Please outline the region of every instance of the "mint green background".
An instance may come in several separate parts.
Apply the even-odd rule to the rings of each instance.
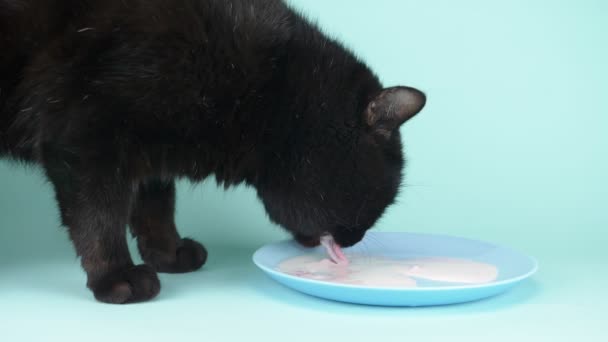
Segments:
[[[507,294],[487,301],[457,306],[415,309],[374,308],[335,303],[304,296],[274,284],[253,266],[249,257],[260,245],[287,237],[280,229],[270,224],[251,190],[239,188],[223,192],[210,182],[200,186],[180,183],[177,221],[183,233],[205,242],[210,252],[209,264],[200,272],[184,275],[161,275],[163,290],[156,301],[142,305],[116,306],[97,304],[85,287],[85,277],[61,228],[50,188],[37,170],[0,162],[0,341],[87,339],[91,341],[142,339],[173,341],[183,339],[207,341],[258,339],[298,341],[355,340],[406,340],[418,337],[425,341],[459,341],[556,340],[606,341],[606,335],[608,270],[607,156],[608,102],[608,1],[480,1],[399,0],[351,1],[295,0],[291,1],[317,20],[327,31],[344,41],[372,66],[388,85],[406,83],[428,92],[428,108],[402,130],[408,153],[407,184],[397,206],[392,207],[376,229],[453,234],[508,245],[537,257],[542,268],[533,280]]]

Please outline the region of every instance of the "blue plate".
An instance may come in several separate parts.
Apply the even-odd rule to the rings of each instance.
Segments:
[[[483,299],[497,295],[510,289],[535,273],[537,269],[537,262],[532,258],[507,248],[484,242],[455,237],[424,234],[379,232],[369,232],[364,240],[355,246],[346,250],[346,253],[360,253],[372,256],[379,256],[400,259],[440,257],[466,259],[495,265],[498,269],[498,276],[495,281],[479,285],[458,285],[434,282],[424,282],[415,288],[382,288],[340,284],[301,278],[282,273],[276,270],[277,265],[288,258],[313,253],[323,253],[322,247],[307,250],[291,240],[269,244],[257,250],[253,256],[253,262],[273,279],[288,287],[313,296],[337,301],[361,304],[385,306],[425,306],[455,304]]]

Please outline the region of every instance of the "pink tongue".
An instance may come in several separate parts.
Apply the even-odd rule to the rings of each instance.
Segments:
[[[325,248],[332,261],[337,264],[342,265],[348,265],[348,260],[344,254],[340,246],[337,244],[335,242],[331,236],[323,236],[321,239],[321,243]]]

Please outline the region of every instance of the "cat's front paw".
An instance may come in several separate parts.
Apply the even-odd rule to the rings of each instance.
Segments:
[[[88,284],[88,286],[93,292],[96,299],[102,302],[113,304],[123,304],[141,302],[149,300],[155,297],[160,292],[160,282],[156,273],[149,265],[139,265],[137,266],[131,266],[113,271]]]
[[[202,244],[190,239],[184,238],[179,241],[174,253],[169,253],[165,251],[149,247],[140,248],[141,255],[145,262],[159,272],[166,273],[182,273],[191,272],[200,269],[205,263],[207,259],[207,251]]]

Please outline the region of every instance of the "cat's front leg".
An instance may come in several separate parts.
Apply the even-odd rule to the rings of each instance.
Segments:
[[[173,180],[165,180],[154,179],[140,183],[133,204],[130,221],[130,226],[133,233],[137,238],[138,248],[144,261],[158,272],[175,273],[182,273],[194,271],[202,267],[207,258],[207,252],[203,245],[191,239],[181,238],[177,231],[174,221],[175,201],[175,184]]]
[[[73,162],[73,157],[51,152],[44,155],[44,165],[46,172],[54,187],[61,213],[62,222],[66,226],[88,278],[87,285],[93,292],[96,299],[103,302],[120,304],[146,301],[156,296],[160,290],[160,282],[154,269],[147,265],[134,265],[128,250],[126,239],[126,228],[130,212],[130,206],[136,190],[120,173],[120,168],[103,166],[104,163],[86,162]]]

